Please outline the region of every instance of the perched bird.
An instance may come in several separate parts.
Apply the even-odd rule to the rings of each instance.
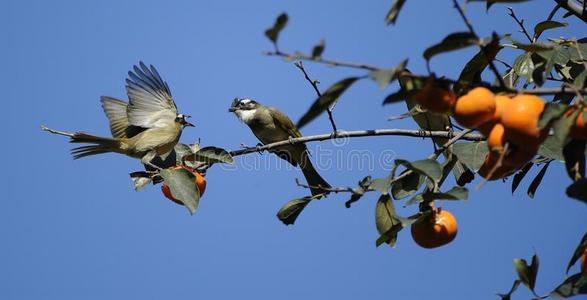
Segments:
[[[126,87],[129,103],[111,97],[101,96],[102,107],[109,120],[112,138],[96,136],[82,132],[77,132],[70,137],[70,143],[87,143],[92,145],[78,147],[71,150],[75,159],[110,152],[114,152],[141,159],[142,163],[153,166],[150,161],[156,157],[169,153],[177,143],[184,127],[194,125],[187,121],[188,116],[178,113],[176,105],[172,97],[167,83],[163,81],[154,66],[147,67],[144,63],[140,62],[139,66],[134,66],[133,71],[129,71],[126,81]]]
[[[291,120],[284,114],[275,108],[264,106],[253,100],[235,98],[228,112],[232,112],[251,129],[254,134],[263,144],[267,144],[287,140],[290,138],[298,138],[302,136]],[[319,174],[314,167],[309,159],[308,151],[304,143],[288,145],[279,147],[271,150],[281,158],[287,161],[294,166],[300,167],[307,182],[311,189],[312,195],[317,195],[323,193],[328,193],[327,189],[331,187]]]

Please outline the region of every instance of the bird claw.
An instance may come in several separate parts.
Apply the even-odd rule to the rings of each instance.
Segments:
[[[260,154],[264,151],[261,147],[264,145],[262,143],[258,143],[255,147],[256,151],[260,153]]]

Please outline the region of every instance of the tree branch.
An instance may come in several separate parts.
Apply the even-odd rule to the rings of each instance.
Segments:
[[[462,132],[440,131],[427,131],[417,130],[395,129],[374,129],[372,130],[340,131],[333,133],[324,134],[300,137],[255,147],[251,147],[243,149],[231,151],[230,153],[232,156],[236,156],[273,149],[277,147],[292,144],[304,143],[308,142],[329,140],[339,138],[350,138],[376,136],[395,136],[426,137],[431,137],[452,138],[460,135]],[[461,139],[471,141],[481,141],[486,139],[480,134],[474,134],[470,133],[462,136]]]
[[[488,52],[486,47],[479,43],[478,45],[480,49],[483,53],[485,57],[488,62],[490,68],[495,75],[499,83],[500,87],[505,88],[507,87],[504,80],[496,66],[491,56]],[[454,5],[472,35],[479,41],[480,39],[473,27],[470,21],[466,16],[463,9],[457,0],[453,0]]]
[[[334,66],[338,66],[368,70],[377,70],[380,68],[359,63],[356,63],[311,57],[303,54],[292,54],[284,52],[265,52],[265,54],[269,56],[292,57],[297,59]],[[506,87],[493,88],[494,91],[498,92],[519,93],[537,95],[549,95],[562,94],[575,95],[575,91],[568,88],[541,88],[528,90],[524,89],[519,90]],[[424,75],[418,75],[407,72],[402,72],[399,77],[407,77],[417,79],[426,79],[430,76]],[[452,84],[463,83],[467,83],[444,77],[437,79]],[[587,94],[587,88],[577,90],[582,94]],[[487,87],[491,88],[487,83]]]
[[[508,15],[513,18],[518,25],[519,25],[520,29],[519,31],[523,33],[529,41],[531,43],[533,43],[535,40],[529,34],[524,25],[524,20],[522,19],[518,19],[512,7],[508,7]]]
[[[305,77],[306,80],[311,84],[315,91],[319,99],[322,95],[318,88],[317,83],[317,81],[310,79],[309,76],[303,66],[302,60],[298,62],[294,65],[299,68],[303,73]],[[333,117],[332,111],[333,107],[327,107],[327,111],[330,122],[334,132],[338,131]]]
[[[580,19],[587,23],[587,10],[586,10],[580,5],[576,2],[571,0],[554,0],[556,3]]]
[[[324,59],[320,57],[314,57],[306,55],[302,53],[293,53],[295,54],[280,52],[282,51],[266,51],[263,55],[272,56],[277,56],[286,58],[291,59],[308,61],[312,61],[318,63],[325,64],[333,66],[337,66],[368,70],[371,71],[380,69],[379,68],[365,64],[341,61],[332,60]]]

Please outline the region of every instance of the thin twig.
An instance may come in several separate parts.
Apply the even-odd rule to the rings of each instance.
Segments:
[[[337,66],[368,70],[371,71],[379,69],[379,68],[366,64],[349,62],[332,60],[324,59],[320,57],[314,57],[299,53],[292,54],[279,51],[268,51],[263,53],[268,56],[278,56],[288,58],[292,58],[298,60],[313,61],[313,62],[325,64],[333,66]]]
[[[350,193],[355,193],[352,188],[346,187],[325,188],[321,186],[312,186],[307,184],[301,183],[296,177],[295,181],[297,186],[309,189],[313,189],[314,190],[319,189],[330,192],[337,193],[347,192]]]
[[[265,52],[266,55],[273,56],[291,57],[293,56],[297,59],[336,66],[340,66],[354,68],[369,70],[376,70],[379,68],[375,67],[357,63],[345,62],[332,60],[328,60],[320,58],[319,59],[304,55],[291,54],[283,52],[276,53],[274,52]],[[562,94],[575,95],[574,91],[562,88],[543,88],[528,90],[518,90],[504,86],[506,87],[493,88],[488,84],[484,84],[484,86],[491,88],[496,92],[520,93],[536,95],[549,95]],[[418,75],[407,72],[403,72],[398,76],[424,80],[430,77],[429,76],[423,75]],[[452,84],[467,84],[468,82],[464,82],[444,77],[437,80]],[[583,94],[587,94],[587,88],[581,89],[578,91]]]
[[[487,47],[482,45],[481,43],[478,43],[480,50],[484,53],[485,57],[488,62],[490,68],[495,75],[499,83],[500,87],[505,88],[507,87],[504,80],[496,66],[491,56],[488,52]],[[470,21],[466,16],[463,9],[457,0],[453,0],[454,5],[470,32],[476,39],[476,40],[480,41],[479,37],[475,31]]]
[[[513,18],[518,25],[519,25],[520,29],[519,31],[523,33],[529,41],[531,43],[533,43],[535,40],[529,34],[524,25],[524,20],[522,19],[518,19],[512,7],[508,7],[508,15]]]
[[[308,74],[304,68],[302,60],[293,64],[297,67],[302,71],[304,75],[306,80],[311,84],[315,91],[319,99],[323,96],[322,95],[317,85],[318,81],[310,79],[309,75]],[[338,131],[333,117],[332,111],[333,107],[327,107],[327,111],[330,122],[334,132]]]
[[[231,151],[230,153],[232,156],[236,156],[273,149],[280,146],[317,141],[329,140],[339,138],[350,138],[376,136],[400,136],[423,137],[430,137],[451,138],[461,134],[449,131],[428,131],[416,130],[394,129],[375,129],[371,130],[341,131],[334,133],[306,136],[298,138],[294,138],[257,147],[253,147]],[[481,141],[486,139],[480,134],[466,134],[460,139],[472,141]]]
[[[450,139],[438,149],[435,152],[436,157],[437,157],[447,148],[473,131],[475,131],[472,129],[466,129],[460,132]]]

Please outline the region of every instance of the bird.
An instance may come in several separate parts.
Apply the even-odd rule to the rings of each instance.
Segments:
[[[74,159],[110,152],[122,154],[135,158],[140,159],[142,163],[157,168],[159,168],[150,162],[156,157],[165,155],[171,151],[178,142],[182,132],[185,127],[195,126],[187,120],[190,116],[179,113],[168,86],[162,79],[155,67],[152,65],[148,66],[141,62],[128,72],[126,87],[128,102],[104,95],[100,99],[103,109],[109,121],[112,138],[98,136],[82,132],[76,132],[70,136],[70,143],[85,143],[90,145],[76,147],[71,150]]]
[[[289,117],[274,107],[268,107],[261,104],[254,100],[247,98],[235,98],[228,112],[232,112],[251,129],[253,133],[263,144],[267,144],[287,140],[293,138],[298,138],[302,136],[300,132]],[[294,166],[299,166],[307,182],[313,196],[324,194],[328,194],[331,187],[326,180],[322,178],[310,161],[308,151],[306,145],[302,143],[297,143],[278,147],[269,151],[274,153]]]

